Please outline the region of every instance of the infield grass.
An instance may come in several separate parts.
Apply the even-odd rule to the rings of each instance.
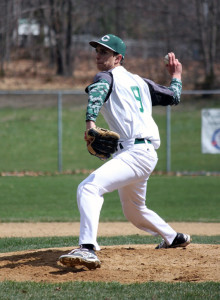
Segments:
[[[47,222],[54,221],[71,221],[69,222],[79,221],[79,215],[76,198],[77,185],[87,176],[82,174],[75,175],[63,175],[49,176],[27,177],[0,177],[0,200],[1,204],[0,217],[1,222],[14,222],[23,221],[32,222],[43,221]],[[152,175],[148,182],[148,189],[146,203],[149,208],[154,210],[167,221],[186,221],[219,222],[220,218],[219,213],[220,209],[219,194],[219,176],[185,176],[181,177]],[[101,221],[125,221],[117,191],[104,195],[104,203],[100,218]]]
[[[126,285],[118,283],[106,283],[98,282],[100,283],[84,282],[69,282],[57,284],[37,283],[23,282],[25,283],[11,282],[2,282],[0,285],[0,298],[3,299],[17,300],[32,299],[38,300],[47,299],[86,300],[96,300],[107,299],[112,300],[125,299],[123,300],[131,299],[135,300],[152,299],[170,300],[177,299],[185,300],[186,299],[215,299],[219,299],[219,290],[220,288],[218,283],[211,282],[205,283],[157,283],[152,282],[141,284],[128,284]]]
[[[194,283],[190,282],[172,283],[153,282],[129,284],[122,284],[115,282],[108,283],[98,282],[69,282],[53,284],[46,283],[20,282],[5,281],[0,283],[0,299],[8,299],[12,300],[27,299],[73,299],[77,300],[92,299],[109,299],[113,300],[124,299],[124,300],[131,299],[137,300],[138,299],[159,299],[163,300],[178,299],[215,299],[219,299],[220,288],[220,284],[215,282]],[[0,247],[4,252],[32,249],[63,247],[72,247],[78,244],[78,237],[49,237],[45,238],[14,238],[0,239]],[[131,236],[124,236],[101,238],[99,240],[100,245],[145,244],[158,243],[159,239],[151,236],[142,236],[135,235]],[[205,243],[220,244],[220,236],[212,236],[208,237],[192,236],[194,243]],[[92,279],[92,271],[91,273],[91,281]]]
[[[19,237],[13,238],[0,238],[0,248],[2,253],[19,251],[35,249],[67,247],[78,247],[78,236],[61,237],[57,237],[53,236],[54,237],[45,237],[23,238]],[[125,235],[127,236],[103,237],[98,237],[98,243],[102,246],[118,245],[147,244],[155,244],[155,246],[161,241],[161,237],[148,236],[138,235]],[[192,235],[193,243],[202,244],[220,244],[220,236],[198,236]]]
[[[1,143],[0,152],[0,172],[5,171],[21,171],[25,170],[38,171],[48,171],[52,172],[56,171],[58,167],[57,158],[57,110],[56,106],[43,108],[31,107],[14,108],[12,107],[1,108],[0,113],[0,139]],[[183,95],[182,103],[178,106],[171,109],[171,171],[220,171],[219,154],[201,154],[201,109],[209,107],[220,108],[220,101],[211,98],[206,101],[195,99],[185,100]],[[73,101],[71,106],[63,106],[62,118],[63,120],[63,170],[90,169],[97,168],[102,162],[88,154],[84,141],[85,119],[85,106],[76,106]],[[159,161],[156,170],[166,171],[166,107],[153,107],[153,116],[159,128],[161,137],[161,146],[158,151]],[[97,125],[106,127],[106,124],[101,115],[97,118]]]
[[[0,172],[7,171],[21,171],[26,170],[52,172],[57,171],[57,107],[37,108],[25,107],[27,108],[1,108],[0,113],[0,138],[1,142],[0,153]],[[118,283],[70,282],[59,284],[36,283],[30,282],[6,282],[0,282],[0,299],[20,300],[33,299],[93,299],[107,299],[111,300],[126,299],[166,299],[219,299],[220,291],[219,283],[210,282],[202,283],[162,283],[150,282],[143,284],[130,284],[126,285]],[[22,221],[34,222],[41,221],[79,221],[79,215],[76,203],[76,190],[78,185],[87,175],[65,175],[30,177],[0,177],[0,200],[1,204],[0,217],[1,222]],[[147,206],[156,211],[167,221],[190,221],[219,222],[219,177],[184,177],[158,176],[152,175],[148,183]],[[172,108],[171,151],[171,170],[176,171],[220,171],[219,155],[201,154],[201,109],[206,107],[220,107],[220,102],[209,100],[205,102],[192,99],[188,104],[184,103],[176,108]],[[63,170],[94,169],[103,164],[99,160],[89,155],[87,151],[83,140],[85,107],[63,107]],[[61,247],[71,247],[78,244],[78,237],[52,237],[48,238],[4,238],[0,239],[1,252],[16,251],[30,249]],[[101,216],[101,221],[125,221],[118,198],[117,191],[106,195]],[[159,160],[156,170],[166,171],[166,121],[165,108],[154,109],[154,117],[159,126],[162,143],[158,152]],[[122,236],[107,238],[99,238],[99,244],[104,245],[158,243],[158,238],[150,236],[143,237],[137,236]],[[219,236],[205,237],[193,236],[193,242],[219,244]],[[96,124],[105,127],[105,123],[100,116]]]
[[[0,299],[8,299],[12,300],[27,299],[73,299],[77,300],[92,299],[109,299],[113,300],[124,299],[124,300],[131,299],[159,299],[163,300],[178,299],[214,299],[219,300],[220,284],[215,282],[194,283],[190,282],[172,283],[153,282],[129,284],[121,284],[116,282],[106,283],[100,282],[69,282],[53,284],[47,283],[24,282],[0,281]],[[78,244],[78,237],[49,237],[45,238],[14,238],[0,239],[0,249],[5,252],[10,251],[15,251],[31,249],[62,247],[72,247]],[[106,238],[99,238],[100,245],[144,244],[158,243],[158,238],[150,236],[142,236],[135,235],[131,236],[122,236]],[[194,243],[205,243],[220,244],[220,236],[204,237],[192,236]],[[92,281],[92,271],[91,273],[91,281]]]

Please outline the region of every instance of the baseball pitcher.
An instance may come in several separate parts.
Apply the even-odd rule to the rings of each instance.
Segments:
[[[171,51],[168,55],[169,62],[166,67],[171,77],[171,83],[169,87],[159,85],[148,79],[143,78],[126,70],[123,65],[126,49],[124,42],[118,37],[111,34],[107,34],[97,41],[91,41],[90,45],[96,50],[96,62],[99,72],[95,77],[93,83],[86,88],[89,97],[86,115],[86,126],[85,139],[90,153],[106,161],[103,165],[87,177],[79,186],[77,192],[77,201],[80,214],[80,225],[79,248],[61,256],[59,260],[63,265],[72,266],[82,265],[92,269],[99,268],[101,263],[97,256],[95,251],[100,249],[97,240],[97,235],[100,212],[103,204],[105,194],[117,190],[125,217],[136,227],[153,235],[161,235],[162,241],[155,249],[165,248],[186,247],[190,242],[190,235],[178,233],[155,212],[149,209],[145,204],[148,178],[156,166],[158,159],[156,150],[160,147],[160,137],[158,128],[152,116],[152,106],[161,105],[177,105],[180,101],[182,85],[181,79],[182,65]],[[100,111],[102,113],[109,127],[109,131],[96,126],[96,120]]]

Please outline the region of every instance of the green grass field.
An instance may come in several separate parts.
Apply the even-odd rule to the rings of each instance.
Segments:
[[[37,108],[8,108],[0,109],[0,138],[1,142],[0,153],[0,171],[21,171],[25,170],[40,171],[57,171],[57,107]],[[205,102],[193,98],[190,102],[183,99],[181,105],[172,108],[171,113],[171,171],[220,171],[219,154],[201,154],[201,109],[207,107],[220,107],[220,100],[209,99]],[[63,170],[90,169],[98,168],[101,162],[88,154],[83,137],[85,128],[85,106],[76,107],[73,102],[72,106],[63,106],[63,110],[62,114],[63,120]],[[158,151],[159,160],[156,170],[166,171],[166,108],[156,107],[153,110],[153,115],[159,127],[161,138],[161,146]],[[101,114],[97,121],[98,126],[106,126]]]
[[[220,291],[220,284],[212,282],[200,283],[187,282],[171,284],[152,282],[141,284],[100,283],[88,282],[69,282],[58,284],[4,281],[0,283],[0,299],[98,299],[209,299],[219,299]],[[22,108],[23,109],[6,108],[0,109],[0,138],[1,142],[0,153],[0,172],[7,171],[21,171],[26,170],[52,172],[57,170],[57,109],[52,107],[44,109]],[[67,175],[59,175],[50,176],[26,177],[0,177],[0,218],[0,222],[79,221],[79,215],[76,202],[76,190],[79,183],[85,178],[85,174]],[[147,206],[157,212],[167,221],[220,222],[219,183],[219,176],[184,176],[180,177],[152,175],[148,183]],[[179,108],[172,108],[172,162],[171,166],[173,171],[220,171],[219,155],[201,155],[200,139],[201,123],[200,114],[201,108],[214,105],[219,107],[219,102],[211,102],[207,103],[197,103],[189,109],[186,104]],[[96,168],[103,163],[88,154],[83,140],[84,130],[84,118],[85,108],[64,107],[63,114],[63,170],[92,169]],[[50,238],[0,238],[0,248],[2,253],[12,251],[53,247],[61,247],[77,245],[78,237],[52,237]],[[116,191],[105,196],[105,200],[101,214],[101,221],[125,221]],[[155,109],[154,116],[160,130],[162,141],[161,147],[158,151],[159,159],[157,170],[166,171],[166,122],[165,109]],[[119,236],[108,238],[99,238],[99,244],[106,245],[157,243],[158,239],[154,237]],[[198,243],[220,244],[220,236],[193,236],[193,242]],[[98,121],[98,126],[106,126],[101,116]]]
[[[76,200],[76,192],[78,184],[85,178],[85,175],[76,174],[78,175],[61,175],[49,176],[27,177],[0,177],[1,202],[0,219],[2,222],[35,221],[79,221],[79,215]],[[189,221],[220,222],[220,217],[219,213],[220,209],[219,194],[219,176],[185,176],[181,177],[169,176],[162,176],[152,175],[148,182],[148,190],[146,203],[149,208],[155,210],[164,218],[168,221]],[[121,208],[117,191],[105,195],[105,199],[101,216],[101,221],[125,221]]]
[[[164,300],[174,300],[179,299],[183,300],[190,299],[194,300],[209,299],[215,300],[219,299],[219,284],[214,282],[208,283],[201,283],[197,284],[189,283],[178,283],[174,284],[164,283],[158,283],[150,282],[142,284],[132,284],[124,285],[116,282],[114,283],[72,282],[68,282],[61,284],[35,283],[30,283],[26,282],[22,283],[14,282],[4,282],[0,284],[0,295],[1,299],[20,300],[32,299],[41,300],[54,299],[75,300],[116,300],[120,299],[127,300],[142,300],[146,299],[153,300],[151,299]]]
[[[78,236],[58,237],[52,236],[54,237],[43,237],[35,238],[37,237],[23,238],[19,237],[13,238],[0,238],[0,247],[2,253],[18,251],[28,250],[49,248],[70,247],[78,247]],[[98,237],[98,241],[100,245],[105,246],[141,244],[157,244],[161,241],[160,237],[149,236],[135,235],[128,235],[124,236],[104,237]],[[220,244],[220,236],[199,236],[193,235],[192,238],[194,243],[203,244]]]
[[[0,299],[102,299],[210,299],[218,299],[220,288],[220,284],[212,282],[200,283],[189,282],[172,284],[168,284],[157,282],[150,282],[143,284],[122,284],[115,282],[110,283],[76,282],[69,282],[57,284],[25,282],[5,282],[0,282]],[[1,222],[14,221],[79,221],[79,215],[75,197],[77,185],[86,175],[65,175],[30,177],[0,177],[1,203],[0,217]],[[219,177],[206,176],[188,177],[158,176],[154,175],[149,179],[147,205],[168,221],[190,221],[219,222],[219,210],[220,206],[218,194],[219,184]],[[31,238],[0,238],[0,248],[2,253],[7,252],[34,249],[78,246],[78,237],[69,237]],[[117,192],[106,195],[101,216],[101,221],[125,221],[121,209]],[[147,244],[157,244],[160,239],[155,237],[149,236],[144,237],[137,235],[133,236],[99,237],[98,242],[102,245]],[[220,236],[192,236],[194,243],[220,244]]]

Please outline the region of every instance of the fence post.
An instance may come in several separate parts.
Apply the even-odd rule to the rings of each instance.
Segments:
[[[61,172],[62,172],[62,93],[60,92],[58,92],[58,122],[57,126],[58,128],[58,159],[58,171]]]
[[[166,128],[167,134],[166,132],[167,141],[166,145],[167,151],[166,165],[167,165],[166,167],[166,171],[169,172],[171,171],[171,107],[169,106],[167,106],[166,115],[167,115],[166,122],[167,120]]]

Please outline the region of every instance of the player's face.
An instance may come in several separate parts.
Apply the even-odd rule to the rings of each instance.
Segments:
[[[98,70],[103,71],[107,71],[115,67],[120,64],[120,59],[118,58],[122,55],[115,55],[115,53],[111,50],[102,46],[98,45],[96,48],[96,62]]]

